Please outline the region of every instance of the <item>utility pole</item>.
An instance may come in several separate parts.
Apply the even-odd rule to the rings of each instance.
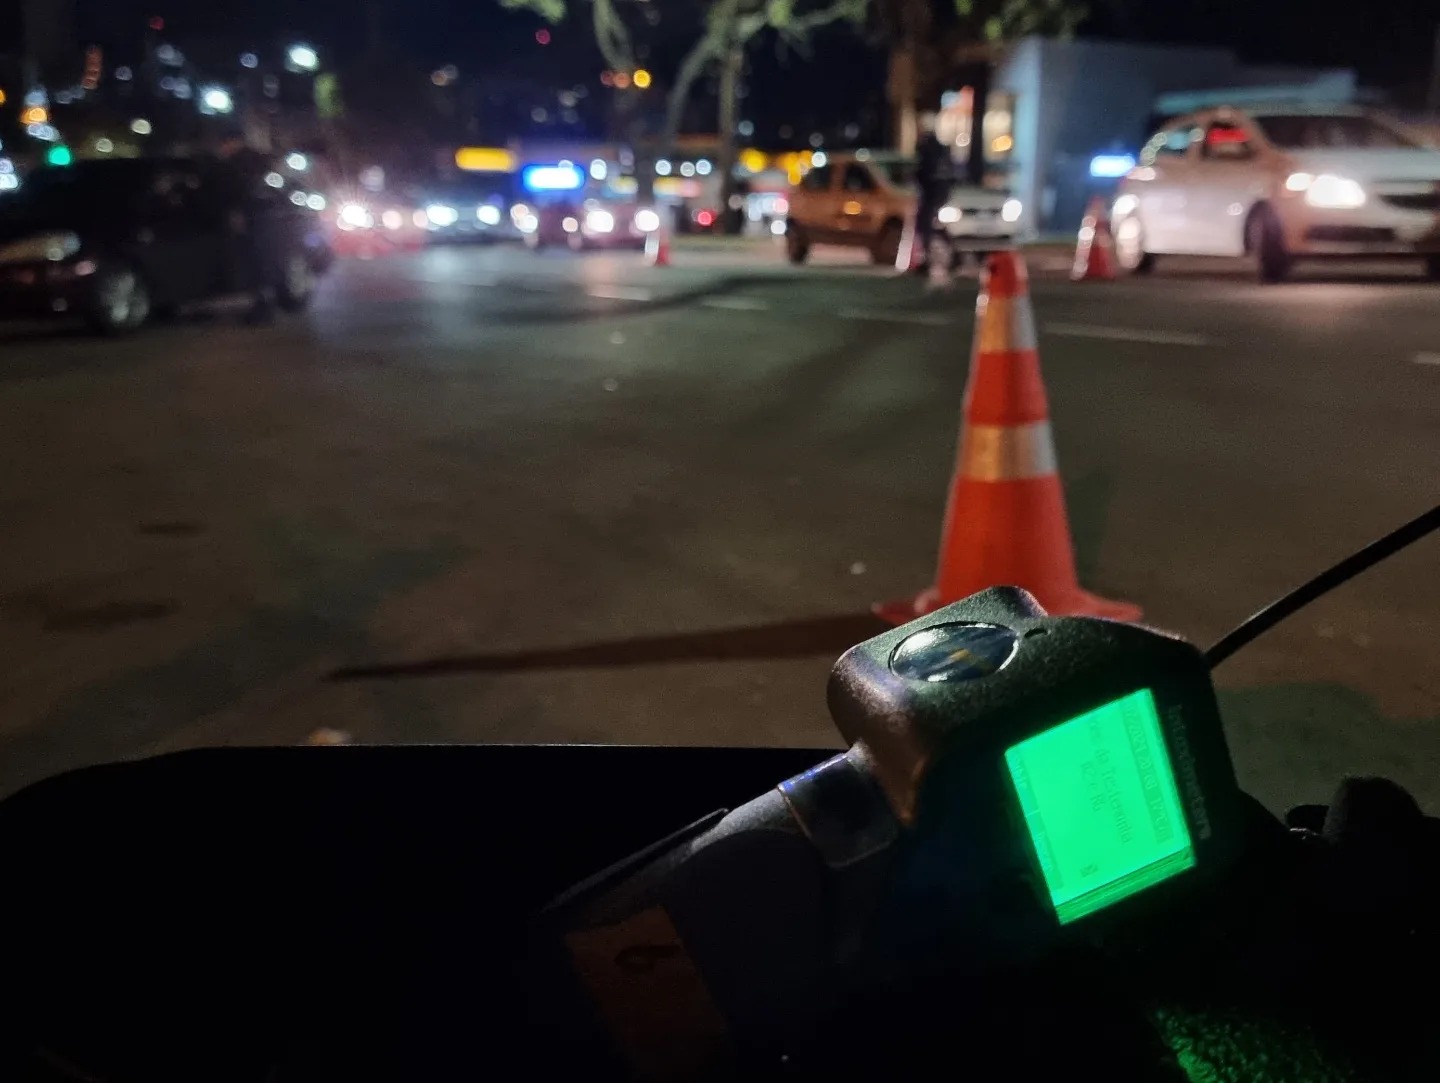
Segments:
[[[730,224],[734,218],[730,205],[735,189],[736,139],[738,92],[744,65],[744,44],[738,39],[738,19],[732,19],[729,24],[721,62],[719,86],[718,142],[716,168],[720,178],[720,219],[723,231],[730,232]]]

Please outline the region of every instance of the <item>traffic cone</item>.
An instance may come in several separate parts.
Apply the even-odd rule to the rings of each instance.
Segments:
[[[659,214],[660,224],[657,228],[646,235],[645,246],[646,263],[656,267],[666,267],[670,265],[671,225],[672,214],[665,212]]]
[[[1087,207],[1077,238],[1077,248],[1071,275],[1072,280],[1113,280],[1117,277],[1114,256],[1114,245],[1104,201],[1098,196],[1093,198]]]
[[[989,255],[978,300],[974,352],[965,396],[959,456],[945,514],[935,584],[913,599],[875,605],[875,614],[898,625],[993,585],[1016,585],[1031,591],[1048,612],[1136,620],[1141,610],[1133,604],[1108,600],[1086,592],[1078,585],[1071,538],[1049,424],[1047,399],[1041,376],[1024,262],[1017,252],[1003,251]]]
[[[895,269],[898,273],[904,274],[912,271],[921,264],[924,254],[921,250],[915,214],[913,210],[906,218],[903,226],[896,256]]]

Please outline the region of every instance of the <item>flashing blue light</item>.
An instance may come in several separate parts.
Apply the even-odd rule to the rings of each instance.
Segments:
[[[1093,157],[1090,162],[1089,170],[1090,176],[1097,178],[1116,178],[1124,176],[1137,165],[1135,155],[1127,154],[1101,154]]]
[[[580,169],[572,164],[567,163],[558,165],[536,165],[526,166],[521,173],[522,183],[526,190],[533,192],[548,191],[567,191],[581,189],[585,182],[585,175]]]

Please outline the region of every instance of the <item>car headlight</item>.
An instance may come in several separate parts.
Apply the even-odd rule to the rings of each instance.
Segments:
[[[1011,198],[1006,200],[1002,206],[1001,213],[1002,220],[1008,223],[1012,223],[1017,222],[1020,218],[1023,210],[1023,206],[1020,200],[1015,198]]]
[[[614,215],[603,209],[598,208],[587,211],[585,218],[585,227],[587,232],[604,234],[612,232],[615,226],[615,220]]]
[[[500,209],[490,204],[483,204],[477,208],[476,214],[479,221],[483,224],[489,226],[497,226],[501,220]]]
[[[940,208],[937,215],[940,222],[949,224],[959,221],[962,215],[960,210],[954,206],[946,205]]]
[[[459,215],[457,210],[452,206],[437,203],[428,205],[425,209],[426,218],[431,224],[437,227],[445,227],[455,224],[458,220]]]
[[[78,252],[81,246],[80,238],[76,234],[68,232],[52,232],[23,239],[0,247],[0,264],[9,264],[48,261],[59,262]]]
[[[510,215],[515,228],[523,233],[534,233],[538,228],[538,218],[527,204],[517,203],[510,208]]]
[[[362,204],[355,202],[347,202],[341,205],[337,213],[337,223],[342,230],[366,229],[373,226],[374,220],[369,210]]]
[[[1366,201],[1365,192],[1358,182],[1352,179],[1331,174],[1319,174],[1303,189],[1306,203],[1314,207],[1325,209],[1351,209],[1361,207]]]
[[[642,208],[636,211],[633,221],[636,228],[642,232],[652,232],[658,230],[660,226],[660,218],[657,212],[649,208]]]
[[[382,225],[387,229],[394,231],[400,230],[404,224],[404,216],[399,210],[392,208],[384,211],[381,216]]]

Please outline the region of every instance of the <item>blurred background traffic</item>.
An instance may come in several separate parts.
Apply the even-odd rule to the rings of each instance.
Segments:
[[[837,740],[823,709],[828,663],[864,633],[873,602],[912,595],[932,579],[975,323],[978,252],[1021,250],[1080,582],[1143,607],[1145,619],[1205,642],[1298,581],[1434,502],[1440,360],[1440,19],[1431,0],[1173,0],[246,0],[24,0],[0,7],[0,310],[0,458],[0,793],[78,764],[205,744],[307,741],[601,741],[815,745]],[[1221,671],[1222,704],[1244,783],[1276,808],[1325,798],[1341,772],[1377,772],[1440,801],[1439,583],[1432,550],[1416,547],[1274,632]],[[1108,271],[1071,281],[1078,237],[1107,238]],[[389,677],[341,681],[334,673],[378,665]]]

